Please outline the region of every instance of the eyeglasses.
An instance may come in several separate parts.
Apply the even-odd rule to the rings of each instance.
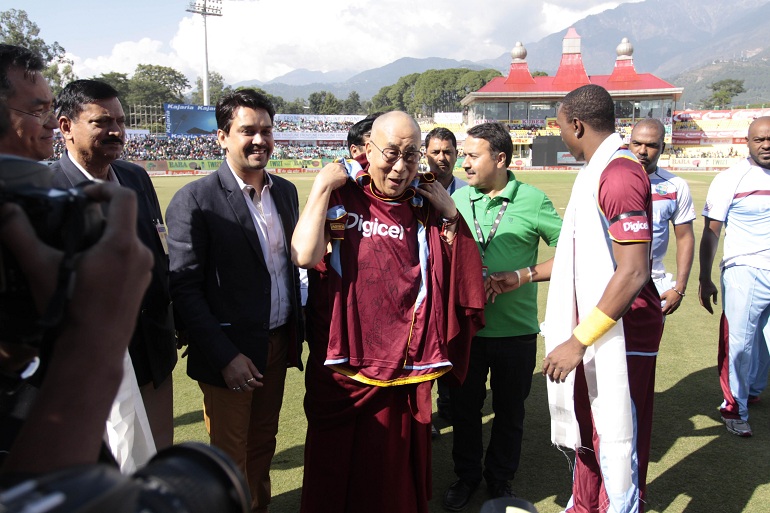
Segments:
[[[423,155],[422,151],[413,151],[401,152],[400,150],[392,148],[381,149],[370,139],[371,144],[380,151],[384,160],[389,164],[395,164],[398,160],[402,158],[406,164],[418,164]]]
[[[37,118],[41,125],[45,125],[55,117],[55,110],[53,109],[46,111],[38,113],[33,113],[10,107],[8,109]]]

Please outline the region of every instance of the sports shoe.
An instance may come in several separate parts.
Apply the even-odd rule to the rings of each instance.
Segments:
[[[725,424],[727,431],[738,436],[743,437],[752,437],[752,431],[748,422],[741,419],[735,419],[722,417],[722,420]]]
[[[755,395],[749,395],[748,398],[748,404],[756,404],[760,402],[760,397]]]

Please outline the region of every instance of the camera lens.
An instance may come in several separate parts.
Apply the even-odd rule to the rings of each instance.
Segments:
[[[160,452],[142,469],[134,474],[134,481],[142,486],[139,502],[141,506],[137,511],[150,511],[154,513],[208,513],[212,512],[225,513],[248,513],[250,509],[250,495],[242,474],[229,457],[217,448],[198,443],[187,443],[170,447]]]

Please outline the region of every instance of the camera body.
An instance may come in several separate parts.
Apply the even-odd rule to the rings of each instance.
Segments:
[[[67,190],[51,188],[52,172],[48,166],[31,160],[0,154],[0,205],[11,202],[19,205],[28,217],[37,235],[43,242],[66,253],[73,254],[92,246],[102,235],[105,222],[100,206],[84,193],[81,186]],[[38,347],[45,329],[38,323],[39,317],[27,281],[16,260],[10,252],[3,248],[0,254],[0,341],[24,344]]]
[[[230,458],[217,448],[198,443],[185,443],[166,448],[157,454],[146,466],[130,476],[123,476],[117,468],[102,464],[81,466],[22,482],[0,493],[0,513],[22,513],[33,511],[40,513],[197,513],[248,513],[250,509],[250,495],[243,476]]]

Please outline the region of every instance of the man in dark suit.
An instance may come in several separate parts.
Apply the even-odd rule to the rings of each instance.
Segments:
[[[295,186],[283,178],[269,175],[265,170],[274,147],[273,134],[274,107],[266,97],[252,90],[240,90],[225,96],[216,106],[218,142],[225,151],[225,161],[215,173],[186,185],[176,193],[167,210],[171,272],[171,290],[177,312],[189,335],[188,375],[198,381],[204,396],[204,416],[211,443],[227,452],[245,473],[251,491],[253,511],[266,511],[271,498],[269,470],[274,450],[287,366],[301,367],[300,354],[303,337],[298,273],[290,258],[290,242],[298,216],[298,196]]]
[[[152,251],[154,258],[151,284],[145,294],[129,349],[131,359],[149,421],[155,445],[158,449],[171,445],[173,441],[173,391],[171,374],[177,360],[175,335],[168,282],[168,259],[165,241],[165,229],[158,200],[151,181],[145,170],[138,166],[118,159],[122,151],[125,137],[125,117],[116,90],[106,83],[93,80],[77,80],[67,85],[57,99],[59,126],[65,141],[67,152],[51,167],[54,171],[53,187],[70,188],[86,180],[98,179],[117,183],[134,191],[137,197],[137,233],[141,241]]]

